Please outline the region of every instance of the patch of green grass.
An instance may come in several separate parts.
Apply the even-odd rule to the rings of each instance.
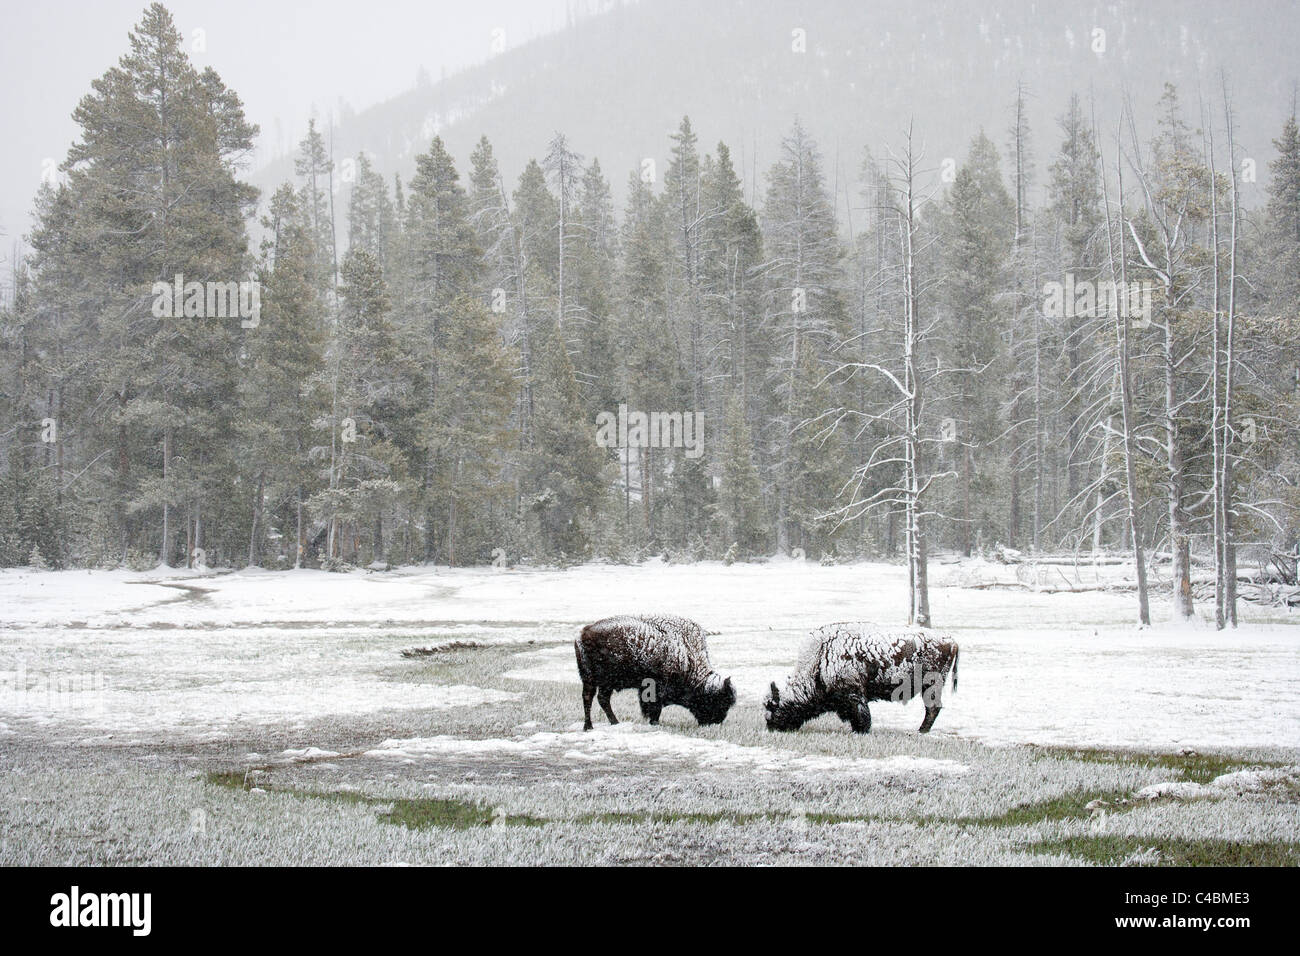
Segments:
[[[251,787],[246,778],[246,771],[238,770],[234,771],[211,771],[207,773],[206,779],[209,784],[233,789],[247,790]]]
[[[693,823],[716,824],[724,822],[742,824],[770,820],[788,819],[790,815],[757,812],[745,813],[730,811],[702,812],[668,811],[638,811],[634,812],[604,812],[584,814],[575,818],[573,822],[584,824],[602,823],[607,824],[632,824],[684,822]],[[813,815],[809,814],[807,819],[812,820]]]
[[[1179,779],[1204,784],[1223,774],[1251,767],[1277,767],[1285,764],[1274,762],[1241,759],[1219,754],[1179,754],[1120,749],[1053,747],[1037,747],[1037,751],[1052,758],[1094,763],[1117,764],[1134,764],[1139,766],[1171,770],[1179,775]]]
[[[1208,783],[1216,777],[1247,768],[1272,767],[1284,766],[1284,764],[1242,760],[1214,754],[1179,755],[1175,754],[1155,754],[1154,763],[1159,766],[1177,770],[1182,773],[1185,780],[1203,784]]]
[[[1100,799],[1112,804],[1124,797],[1126,793],[1110,790],[1089,790],[1085,791],[1071,791],[1049,799],[1030,803],[1020,804],[998,814],[949,820],[929,819],[930,823],[947,822],[967,824],[985,827],[1006,827],[1085,817],[1089,815],[1086,805],[1094,800]]]
[[[289,794],[297,797],[315,799],[348,805],[370,805],[389,802],[384,800],[376,799],[354,791],[312,791],[293,788],[282,789],[276,788],[275,792]]]
[[[275,792],[306,798],[392,807],[377,816],[381,821],[414,829],[437,827],[460,829],[496,824],[510,826],[539,826],[564,820],[520,815],[495,815],[493,810],[481,804],[453,798],[388,798],[369,796],[349,791],[315,791],[290,788],[275,788]],[[1068,793],[1048,800],[1018,806],[999,814],[950,820],[924,818],[918,823],[948,822],[988,827],[1002,827],[1087,816],[1086,804],[1099,797],[1113,803],[1123,795],[1112,791],[1085,791]],[[580,824],[640,825],[654,823],[744,824],[792,819],[793,815],[785,812],[689,811],[611,811],[580,814],[569,821]],[[803,817],[809,824],[820,825],[865,822],[875,818],[867,815],[808,812]],[[246,790],[251,786],[243,771],[220,771],[207,774],[210,784]]]
[[[499,823],[510,826],[539,826],[551,821],[524,815],[506,815],[498,817],[492,809],[478,803],[452,798],[388,798],[367,795],[353,791],[319,791],[296,788],[266,788],[270,791],[297,797],[353,805],[362,805],[391,808],[377,814],[378,821],[414,829],[424,829],[436,827],[462,830]],[[212,785],[247,791],[252,787],[244,771],[215,771],[207,773],[207,781]]]
[[[263,785],[269,791],[303,798],[390,808],[376,815],[381,822],[404,826],[410,829],[447,828],[461,830],[494,825],[515,826],[543,826],[550,823],[606,824],[627,825],[680,822],[710,824],[729,823],[740,824],[792,818],[788,813],[723,811],[709,812],[662,811],[601,812],[586,813],[570,819],[537,817],[524,814],[500,814],[483,804],[454,798],[389,798],[365,795],[354,791],[318,791],[295,788],[274,788]],[[246,779],[246,771],[214,771],[207,774],[207,781],[212,785],[247,791],[253,784]],[[830,823],[856,821],[864,818],[808,813],[805,818],[811,823]]]
[[[490,825],[494,818],[490,809],[478,804],[451,798],[393,799],[391,810],[379,814],[380,821],[413,829],[444,828],[463,830]]]
[[[806,814],[807,822],[816,824],[831,825],[846,823],[861,823],[880,818],[864,815],[841,814],[822,812],[815,812]],[[904,820],[895,822],[908,822]]]
[[[1153,850],[1159,855],[1152,861],[1153,865],[1182,867],[1197,866],[1279,866],[1294,867],[1300,864],[1300,844],[1281,842],[1245,843],[1214,839],[1192,840],[1145,836],[1096,835],[1092,834],[1037,842],[1027,848],[1032,852],[1046,854],[1063,853],[1075,858],[1102,865],[1118,865],[1139,852]]]

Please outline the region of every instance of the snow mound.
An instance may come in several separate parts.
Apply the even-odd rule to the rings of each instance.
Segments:
[[[1198,783],[1187,781],[1170,781],[1155,784],[1145,787],[1135,793],[1133,799],[1137,801],[1149,801],[1167,797],[1182,800],[1195,799],[1208,795],[1204,787]]]
[[[314,747],[308,747],[300,749],[285,749],[279,756],[287,762],[306,762],[324,758],[339,756],[338,752],[326,750]]]
[[[1151,800],[1167,797],[1184,800],[1262,793],[1281,788],[1300,789],[1300,765],[1274,768],[1240,770],[1218,776],[1206,785],[1187,781],[1163,782],[1144,787],[1133,795],[1134,801]]]
[[[967,766],[956,761],[902,755],[874,758],[849,758],[802,754],[788,750],[742,745],[726,741],[683,736],[636,725],[622,724],[596,731],[539,732],[525,737],[472,739],[444,736],[387,740],[364,756],[403,759],[423,759],[454,755],[487,758],[506,755],[527,759],[555,759],[587,763],[635,758],[657,763],[688,761],[714,769],[764,772],[835,773],[876,777],[914,776],[935,777],[960,775],[969,771]]]
[[[1300,787],[1300,765],[1283,767],[1252,770],[1243,770],[1221,775],[1210,782],[1210,788],[1231,793],[1257,793],[1284,786]]]

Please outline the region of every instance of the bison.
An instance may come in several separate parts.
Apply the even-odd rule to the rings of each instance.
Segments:
[[[839,623],[820,627],[810,634],[801,651],[799,661],[783,692],[773,682],[765,702],[767,729],[774,731],[796,731],[804,722],[833,711],[857,733],[870,733],[871,719],[868,702],[875,700],[907,701],[920,694],[925,702],[925,717],[918,731],[928,733],[941,710],[943,686],[951,669],[953,691],[957,688],[958,645],[947,637],[924,628],[887,629],[864,623]]]
[[[704,632],[697,623],[679,616],[614,616],[586,625],[575,642],[578,671],[583,685],[584,730],[592,730],[591,709],[593,697],[597,698],[611,725],[618,723],[611,706],[612,692],[631,688],[639,690],[641,711],[652,725],[657,724],[663,708],[671,703],[687,708],[701,725],[722,723],[736,698],[730,678],[724,679],[710,667]]]

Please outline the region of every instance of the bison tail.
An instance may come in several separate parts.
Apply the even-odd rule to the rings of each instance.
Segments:
[[[952,674],[952,690],[955,694],[957,690],[958,684],[958,671],[959,647],[954,646],[954,650]]]
[[[590,671],[586,658],[584,646],[584,639],[590,626],[584,628],[581,636],[575,640],[574,644],[576,660],[579,674],[584,683],[588,682]]]

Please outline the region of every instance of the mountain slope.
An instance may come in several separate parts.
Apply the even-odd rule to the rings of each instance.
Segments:
[[[843,217],[846,187],[855,179],[865,145],[881,153],[887,144],[899,145],[910,119],[931,163],[964,155],[969,140],[981,127],[1003,145],[1018,80],[1026,82],[1036,163],[1044,170],[1059,142],[1055,121],[1072,90],[1092,99],[1104,142],[1111,141],[1124,89],[1129,91],[1142,129],[1166,79],[1179,85],[1190,126],[1198,127],[1198,98],[1204,98],[1221,124],[1220,68],[1228,71],[1244,153],[1256,159],[1262,183],[1272,143],[1290,106],[1297,72],[1287,38],[1300,34],[1300,5],[1279,0],[1195,7],[1175,0],[1034,2],[923,0],[904,5],[852,0],[798,5],[780,0],[737,0],[703,4],[689,0],[645,0],[587,18],[436,84],[417,88],[353,116],[334,130],[336,160],[366,149],[382,173],[408,175],[433,134],[441,134],[463,169],[474,142],[485,133],[495,147],[509,189],[528,158],[540,155],[557,129],[587,158],[598,157],[621,202],[626,174],[651,157],[663,171],[670,132],[687,113],[708,150],[721,138],[730,145],[754,199],[762,195],[764,170],[796,115],[818,140],[839,186],[838,204]],[[291,160],[282,159],[254,176],[266,188],[292,175]],[[1104,53],[1093,52],[1095,29],[1105,30]],[[804,30],[805,51],[796,53],[796,30]]]

